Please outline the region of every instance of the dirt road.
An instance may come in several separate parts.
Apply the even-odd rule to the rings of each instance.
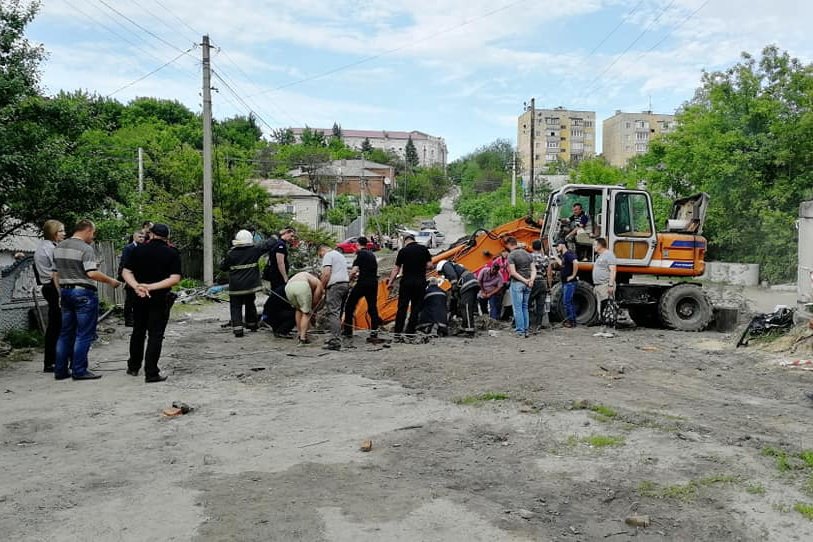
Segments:
[[[444,247],[448,247],[449,244],[453,243],[465,235],[465,226],[462,219],[454,209],[454,203],[459,191],[458,187],[454,187],[448,194],[441,199],[441,213],[434,217],[437,229],[445,234],[445,240]]]
[[[813,458],[799,453],[813,447],[812,410],[800,394],[813,387],[813,373],[783,370],[758,351],[734,351],[712,333],[686,334],[646,329],[626,331],[612,341],[593,338],[593,329],[555,330],[517,342],[507,331],[468,340],[451,338],[424,345],[370,346],[357,337],[357,349],[331,353],[316,347],[298,348],[263,331],[238,340],[218,325],[228,317],[226,305],[214,305],[171,322],[162,366],[171,380],[151,386],[124,374],[126,351],[125,328],[107,323],[90,365],[105,372],[99,382],[57,382],[39,372],[40,362],[19,362],[0,372],[0,530],[5,540],[187,540],[428,541],[627,540],[811,540],[813,526],[796,503],[813,503]],[[161,410],[176,400],[188,402],[196,411],[180,418],[161,418]],[[630,527],[623,520],[634,513],[652,518],[649,527]],[[374,441],[370,453],[358,450],[364,438]]]

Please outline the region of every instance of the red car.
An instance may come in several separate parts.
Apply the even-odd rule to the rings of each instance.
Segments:
[[[337,244],[337,250],[342,253],[351,254],[357,252],[358,248],[357,241],[357,237],[351,237],[342,242]],[[366,248],[369,250],[376,251],[381,248],[373,241],[368,241]]]

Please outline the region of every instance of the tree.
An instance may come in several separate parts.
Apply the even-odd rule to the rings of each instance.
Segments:
[[[283,129],[279,128],[272,131],[271,136],[272,141],[280,145],[292,145],[296,143],[295,135],[292,128],[287,128]]]
[[[405,147],[405,160],[408,167],[413,169],[417,167],[420,162],[417,150],[410,135],[407,143]]]
[[[324,132],[314,130],[307,126],[303,130],[300,139],[300,143],[305,146],[314,147],[323,147],[327,145]]]
[[[340,139],[342,138],[342,131],[341,127],[338,123],[334,122],[332,129],[332,137]]]
[[[575,184],[621,185],[630,187],[634,187],[636,183],[630,175],[620,168],[615,167],[608,163],[606,159],[602,157],[595,157],[580,161],[575,168],[570,171],[570,181]]]
[[[361,151],[364,153],[369,153],[373,151],[373,147],[369,139],[370,138],[365,138],[362,143],[361,147]]]

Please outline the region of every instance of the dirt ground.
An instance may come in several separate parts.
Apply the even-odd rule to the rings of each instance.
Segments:
[[[813,373],[779,368],[780,355],[731,348],[722,334],[687,334],[648,329],[623,330],[614,340],[593,338],[593,329],[554,329],[520,341],[505,330],[471,339],[450,338],[423,345],[372,346],[357,336],[356,349],[330,353],[316,346],[302,348],[262,331],[238,340],[218,325],[229,317],[226,304],[216,304],[178,315],[170,324],[162,365],[170,380],[150,385],[124,374],[128,331],[114,320],[101,324],[102,340],[91,352],[91,367],[105,375],[96,382],[56,381],[40,372],[40,360],[17,362],[0,372],[0,531],[4,540],[284,540],[333,541],[612,540],[813,540],[813,522],[803,516],[797,503],[813,503],[813,464],[803,462],[801,451],[813,449],[812,408],[802,392],[813,389]],[[160,412],[178,399],[196,408],[186,416],[165,419]],[[624,519],[633,514],[650,516],[649,527],[626,526]],[[365,438],[373,440],[372,452],[358,450]]]

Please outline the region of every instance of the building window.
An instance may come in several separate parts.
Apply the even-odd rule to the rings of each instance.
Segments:
[[[545,120],[546,124],[553,125],[557,125],[560,123],[560,119],[557,117],[546,117]]]
[[[286,205],[285,208],[285,213],[288,214],[295,216],[296,214],[296,209],[294,205]]]
[[[647,237],[651,235],[653,231],[651,216],[649,210],[649,204],[646,194],[636,193],[620,192],[615,197],[615,210],[614,231],[616,235],[624,237]]]
[[[631,129],[631,126],[632,128],[631,122],[625,122],[625,128],[627,129]]]
[[[584,125],[584,120],[581,118],[571,118],[571,122],[573,126],[578,126],[580,127]]]
[[[582,152],[584,149],[584,144],[579,142],[572,142],[571,144],[572,152]]]
[[[559,142],[557,141],[548,141],[547,143],[547,147],[548,149],[552,149],[559,148]]]
[[[648,145],[645,143],[636,143],[635,148],[636,152],[641,153],[645,153],[647,150]]]
[[[553,131],[551,131],[547,134],[550,136],[555,137],[557,134],[557,132]]]
[[[589,127],[593,127],[593,121],[584,121],[584,127],[589,128]]]
[[[584,131],[581,129],[571,129],[571,136],[575,138],[580,138],[584,136]]]
[[[644,120],[637,120],[639,121],[635,121],[635,128],[638,129],[648,129],[649,127],[649,122]]]
[[[648,141],[649,137],[649,133],[647,132],[636,132],[636,141]]]
[[[548,162],[552,162],[557,160],[558,158],[556,154],[546,154],[545,159]]]

